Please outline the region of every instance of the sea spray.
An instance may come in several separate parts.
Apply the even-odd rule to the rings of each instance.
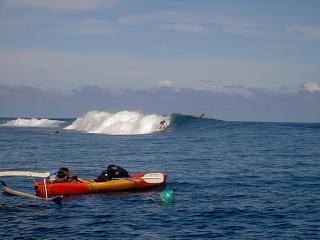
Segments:
[[[160,125],[159,125],[162,120],[166,120],[170,125],[170,117],[153,114],[148,115],[137,112],[126,111],[122,111],[115,113],[95,111],[92,111],[87,113],[83,116],[77,119],[70,125],[64,129],[81,131],[89,133],[96,133],[114,135],[129,135],[148,134],[153,133],[160,130]]]
[[[58,125],[64,122],[62,121],[46,119],[38,119],[34,118],[28,119],[18,118],[14,120],[10,120],[3,124],[1,124],[1,126],[20,127],[55,127],[60,126]]]

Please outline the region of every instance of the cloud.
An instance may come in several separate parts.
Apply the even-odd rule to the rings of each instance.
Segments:
[[[30,27],[30,32],[35,31],[34,33],[38,32],[40,27],[43,35],[50,34],[55,36],[63,34],[66,35],[70,35],[74,34],[79,35],[103,35],[111,33],[112,25],[107,21],[103,20],[94,18],[72,19],[66,19],[62,18],[52,21],[52,15],[48,14],[40,14],[38,15],[20,15],[16,17],[8,19],[4,19],[0,24],[0,28],[6,28],[15,29],[18,31],[22,28]]]
[[[198,90],[183,88],[178,91],[172,88],[156,88],[141,90],[122,89],[121,91],[115,91],[107,88],[103,88],[95,86],[86,86],[67,92],[58,92],[50,90],[24,86],[16,86],[0,85],[0,116],[22,117],[71,117],[80,116],[89,111],[96,110],[109,111],[116,112],[122,110],[138,110],[143,112],[169,114],[173,112],[178,112],[186,114],[198,115],[203,112],[210,117],[225,120],[275,121],[305,121],[320,122],[320,116],[319,108],[320,100],[320,94],[307,94],[302,91],[292,94],[287,94],[277,91],[269,91],[262,89],[250,89],[255,96],[254,98],[249,98],[240,94],[236,93],[202,90]],[[244,89],[244,86],[228,86],[234,89]]]
[[[121,0],[5,0],[6,5],[12,7],[33,7],[44,8],[52,10],[78,11],[81,11],[94,10],[113,7],[118,4]]]
[[[250,35],[268,37],[277,35],[275,30],[271,27],[266,27],[253,22],[253,21],[248,19],[242,18],[237,18],[224,15],[219,15],[221,16],[214,16],[211,20],[212,23],[216,25],[217,28],[226,33],[233,34]]]
[[[260,25],[249,19],[241,17],[231,17],[227,15],[216,15],[212,16],[195,14],[187,12],[169,11],[160,11],[146,14],[134,15],[121,17],[119,20],[120,23],[130,25],[136,25],[149,24],[150,22],[157,23],[161,26],[160,28],[168,30],[173,30],[181,32],[206,33],[210,31],[216,29],[217,31],[221,31],[225,33],[231,34],[252,35],[266,37],[275,36],[279,36],[279,35],[274,27]]]
[[[250,89],[240,84],[236,85],[229,85],[224,87],[230,91],[227,92],[234,94],[238,94],[246,98],[250,98],[254,96],[255,95],[253,91]]]
[[[119,21],[120,23],[128,25],[137,25],[148,24],[151,22],[160,24],[160,29],[169,30],[173,30],[178,32],[201,33],[205,33],[209,31],[208,28],[204,27],[202,23],[203,23],[203,17],[198,16],[190,13],[185,12],[169,11],[162,11],[158,12],[151,13],[138,15],[126,16],[120,18]]]
[[[309,92],[312,93],[320,91],[320,85],[314,82],[309,82],[305,84],[303,84],[304,89]]]
[[[295,33],[299,35],[303,38],[307,40],[320,40],[320,27],[318,26],[293,26],[287,28],[287,32],[291,33]]]
[[[148,20],[153,19],[155,15],[153,14],[145,14],[143,15],[127,16],[126,16],[119,18],[119,22],[123,24],[130,25],[137,25],[143,23]]]
[[[206,84],[212,84],[222,82],[225,80],[218,78],[214,80],[204,79],[198,81],[205,83]]]
[[[308,83],[310,76],[319,76],[320,64],[296,63],[291,63],[280,61],[261,61],[238,59],[225,59],[215,58],[211,59],[195,58],[168,58],[132,56],[115,54],[99,53],[81,53],[44,50],[40,48],[31,50],[21,49],[0,48],[0,70],[1,74],[0,83],[9,83],[17,85],[30,85],[43,86],[58,89],[68,89],[90,84],[101,86],[112,86],[116,88],[131,88],[135,89],[148,88],[158,85],[158,80],[174,80],[174,86],[178,88],[186,87],[195,89],[201,87],[212,90],[223,90],[226,84],[231,85],[241,84],[251,88],[262,88],[275,89],[287,83],[300,85],[303,79]],[[217,80],[214,84],[205,84],[204,80],[215,80],[217,78],[224,81]],[[38,68],[45,68],[47,74],[39,74]]]
[[[158,84],[160,87],[172,87],[173,85],[173,81],[169,80],[161,80],[163,81],[159,81]]]
[[[205,33],[209,32],[207,28],[203,26],[199,25],[191,24],[167,24],[162,26],[163,29],[172,30],[179,32],[199,33]]]
[[[119,18],[119,22],[123,24],[131,25],[135,25],[144,24],[152,22],[168,23],[179,22],[188,22],[192,21],[193,22],[196,20],[194,15],[189,13],[180,12],[174,11],[159,11],[161,12],[146,13],[148,14],[132,15],[126,16]]]
[[[44,68],[39,67],[38,70],[38,72],[45,73],[48,71]]]
[[[76,22],[72,22],[68,25],[64,27],[62,26],[63,31],[66,33],[78,34],[95,35],[102,35],[109,34],[111,29],[111,25],[109,22],[102,20],[92,18],[88,18],[81,21]]]

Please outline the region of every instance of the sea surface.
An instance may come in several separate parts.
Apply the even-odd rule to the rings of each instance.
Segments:
[[[26,124],[22,126],[6,123],[13,119],[0,119],[0,171],[13,170],[26,170],[42,172],[56,170],[63,166],[68,167],[82,178],[96,178],[110,163],[124,167],[130,173],[167,172],[169,176],[166,188],[140,192],[123,192],[70,196],[66,196],[61,205],[44,201],[37,201],[0,194],[0,239],[207,239],[320,239],[320,123],[277,123],[231,122],[212,119],[205,119],[179,114],[165,116],[171,125],[162,131],[152,131],[146,134],[137,134],[129,130],[130,134],[109,134],[105,131],[92,133],[81,128],[73,127],[73,130],[68,130],[76,119],[56,119],[48,125]],[[11,188],[34,194],[32,178],[2,177]],[[164,189],[171,190],[175,193],[175,202],[171,204],[163,204],[160,199],[160,194]],[[102,125],[111,117],[108,115],[99,120]],[[125,124],[137,124],[129,119]],[[58,130],[60,134],[51,134]]]

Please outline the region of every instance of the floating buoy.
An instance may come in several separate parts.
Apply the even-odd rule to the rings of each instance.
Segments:
[[[174,202],[174,192],[170,190],[166,190],[162,192],[161,191],[160,197],[162,202],[168,204],[170,204]]]

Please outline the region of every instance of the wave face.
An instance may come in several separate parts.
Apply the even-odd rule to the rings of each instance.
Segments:
[[[29,119],[18,118],[14,120],[10,120],[0,125],[3,125],[1,126],[19,127],[55,127],[60,126],[58,125],[64,122],[62,121],[46,119],[37,119],[35,118]]]
[[[161,130],[160,125],[161,120],[166,120],[167,123],[170,124],[170,116],[164,116],[153,114],[149,115],[145,115],[141,113],[137,112],[123,111],[115,113],[103,112],[97,111],[93,111],[87,113],[83,116],[77,119],[70,125],[64,128],[70,130],[74,130],[81,131],[89,133],[94,133],[114,135],[129,135],[150,134]]]

